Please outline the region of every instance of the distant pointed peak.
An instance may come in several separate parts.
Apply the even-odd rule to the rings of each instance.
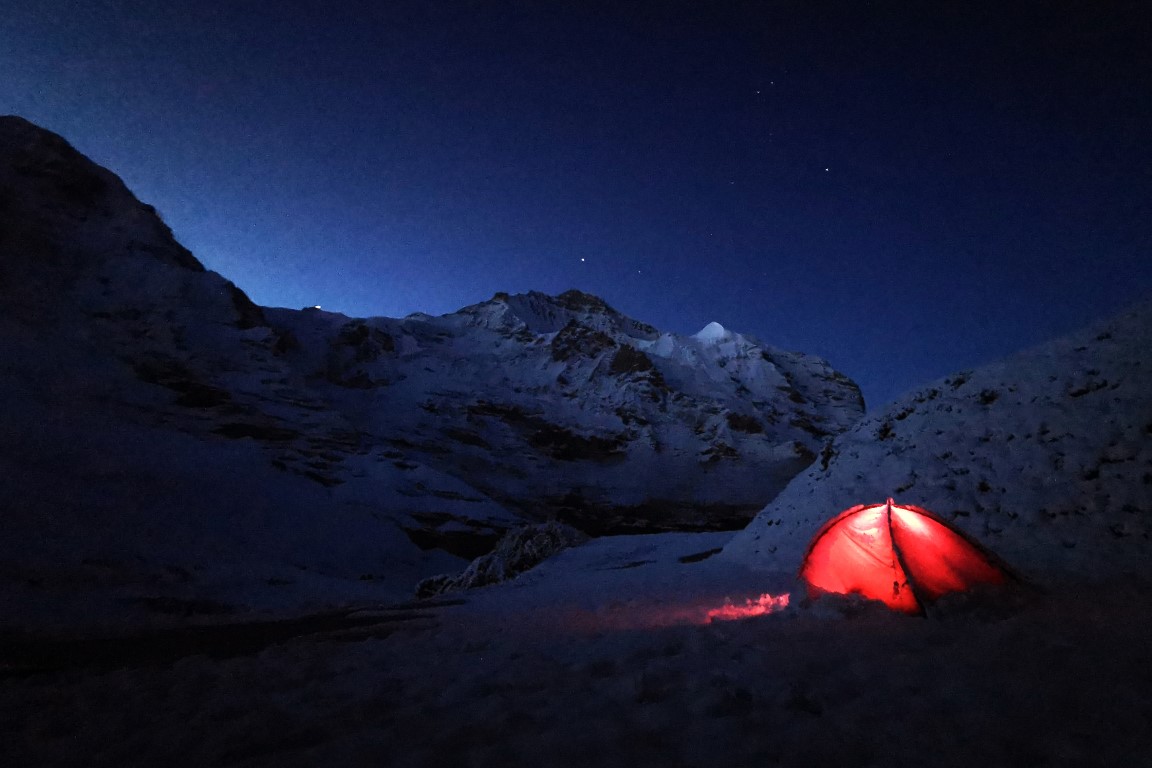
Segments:
[[[566,308],[573,310],[589,310],[605,312],[615,312],[603,299],[576,289],[570,289],[554,297],[555,301]]]
[[[711,321],[693,337],[701,341],[718,341],[729,337],[731,333],[719,323],[715,321]]]

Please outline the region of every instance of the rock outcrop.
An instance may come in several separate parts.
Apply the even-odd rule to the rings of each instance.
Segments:
[[[441,574],[422,580],[416,587],[416,597],[426,598],[450,592],[484,587],[508,581],[529,570],[560,551],[583,543],[588,537],[575,529],[557,522],[547,522],[514,529],[505,534],[496,545],[493,551],[475,559],[464,571],[454,574]]]

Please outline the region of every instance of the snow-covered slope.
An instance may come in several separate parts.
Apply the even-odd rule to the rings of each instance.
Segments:
[[[863,420],[831,443],[809,470],[791,482],[726,549],[723,557],[770,570],[796,570],[808,541],[823,521],[852,504],[883,501],[888,496],[934,510],[970,533],[1027,574],[1081,575],[1096,579],[1127,572],[1147,574],[1152,541],[1152,304],[1144,304],[1097,326],[977,370],[956,374],[918,390]]]
[[[582,293],[505,295],[442,317],[360,320],[317,310],[265,310],[179,245],[152,208],[138,201],[116,175],[94,164],[59,137],[17,117],[0,117],[0,396],[6,407],[0,430],[0,495],[8,505],[0,519],[0,576],[29,597],[65,581],[157,584],[178,593],[214,574],[218,582],[283,585],[322,576],[409,590],[419,578],[464,565],[431,547],[473,558],[526,518],[564,517],[588,530],[730,527],[749,516],[863,410],[855,385],[816,358],[775,350],[714,326],[696,338],[661,333]]]

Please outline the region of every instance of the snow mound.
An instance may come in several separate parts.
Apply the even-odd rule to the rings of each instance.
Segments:
[[[855,503],[878,503],[888,497],[927,508],[945,517],[1027,574],[1099,579],[1146,570],[1152,539],[1152,304],[1144,304],[1089,329],[973,371],[955,374],[916,391],[868,417],[829,444],[808,471],[794,479],[725,550],[725,558],[768,570],[796,571],[809,539],[824,521]]]

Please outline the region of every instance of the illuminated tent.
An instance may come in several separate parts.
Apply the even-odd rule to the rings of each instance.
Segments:
[[[912,614],[923,614],[926,605],[948,593],[966,590],[977,585],[1002,583],[1011,577],[1003,563],[977,543],[928,510],[908,505],[897,505],[890,497],[885,504],[852,507],[833,518],[818,531],[808,548],[799,575],[818,591],[847,594],[854,593],[883,602],[893,609]]]

